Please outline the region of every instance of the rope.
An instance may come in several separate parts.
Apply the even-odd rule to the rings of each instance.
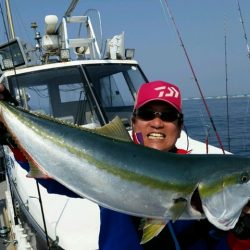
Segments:
[[[174,242],[176,250],[180,250],[181,249],[178,241],[174,231],[173,227],[171,223],[171,221],[169,221],[167,225],[168,227]]]

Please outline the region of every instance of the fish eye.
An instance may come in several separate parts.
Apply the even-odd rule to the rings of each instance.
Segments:
[[[240,181],[239,179],[240,183],[240,184],[247,183],[249,180],[249,174],[245,172],[241,174],[240,177]]]

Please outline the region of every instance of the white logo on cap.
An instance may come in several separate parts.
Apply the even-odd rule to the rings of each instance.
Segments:
[[[167,87],[167,91],[165,86],[163,86],[155,88],[155,90],[160,91],[158,97],[164,97],[162,96],[169,97],[173,97],[178,98],[179,94],[179,91],[177,90],[173,87]]]

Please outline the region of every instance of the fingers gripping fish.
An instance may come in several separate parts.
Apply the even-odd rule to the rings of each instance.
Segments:
[[[111,123],[101,128],[91,130],[64,123],[55,119],[42,115],[32,113],[2,102],[0,102],[0,118],[18,146],[23,152],[31,163],[30,176],[36,178],[53,178],[76,193],[93,201],[105,207],[118,211],[136,216],[166,221],[180,219],[198,219],[206,217],[212,224],[225,231],[234,227],[241,213],[242,209],[250,198],[250,158],[231,155],[181,155],[163,152],[132,143],[128,134],[119,119],[115,118]],[[191,204],[195,192],[197,192],[202,205],[202,213],[195,209]]]

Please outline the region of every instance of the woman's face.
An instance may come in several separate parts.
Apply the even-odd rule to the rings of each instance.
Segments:
[[[169,151],[174,148],[177,140],[180,137],[181,127],[178,122],[178,118],[173,121],[165,121],[161,119],[160,114],[158,116],[157,112],[166,112],[166,117],[170,116],[174,116],[177,112],[172,106],[165,102],[161,101],[152,101],[140,108],[141,113],[138,113],[133,120],[133,129],[134,133],[141,133],[143,140],[143,144],[147,147],[153,148],[159,150],[165,151]],[[143,120],[143,114],[153,113],[151,112],[156,112],[156,115],[149,120],[150,116]]]

